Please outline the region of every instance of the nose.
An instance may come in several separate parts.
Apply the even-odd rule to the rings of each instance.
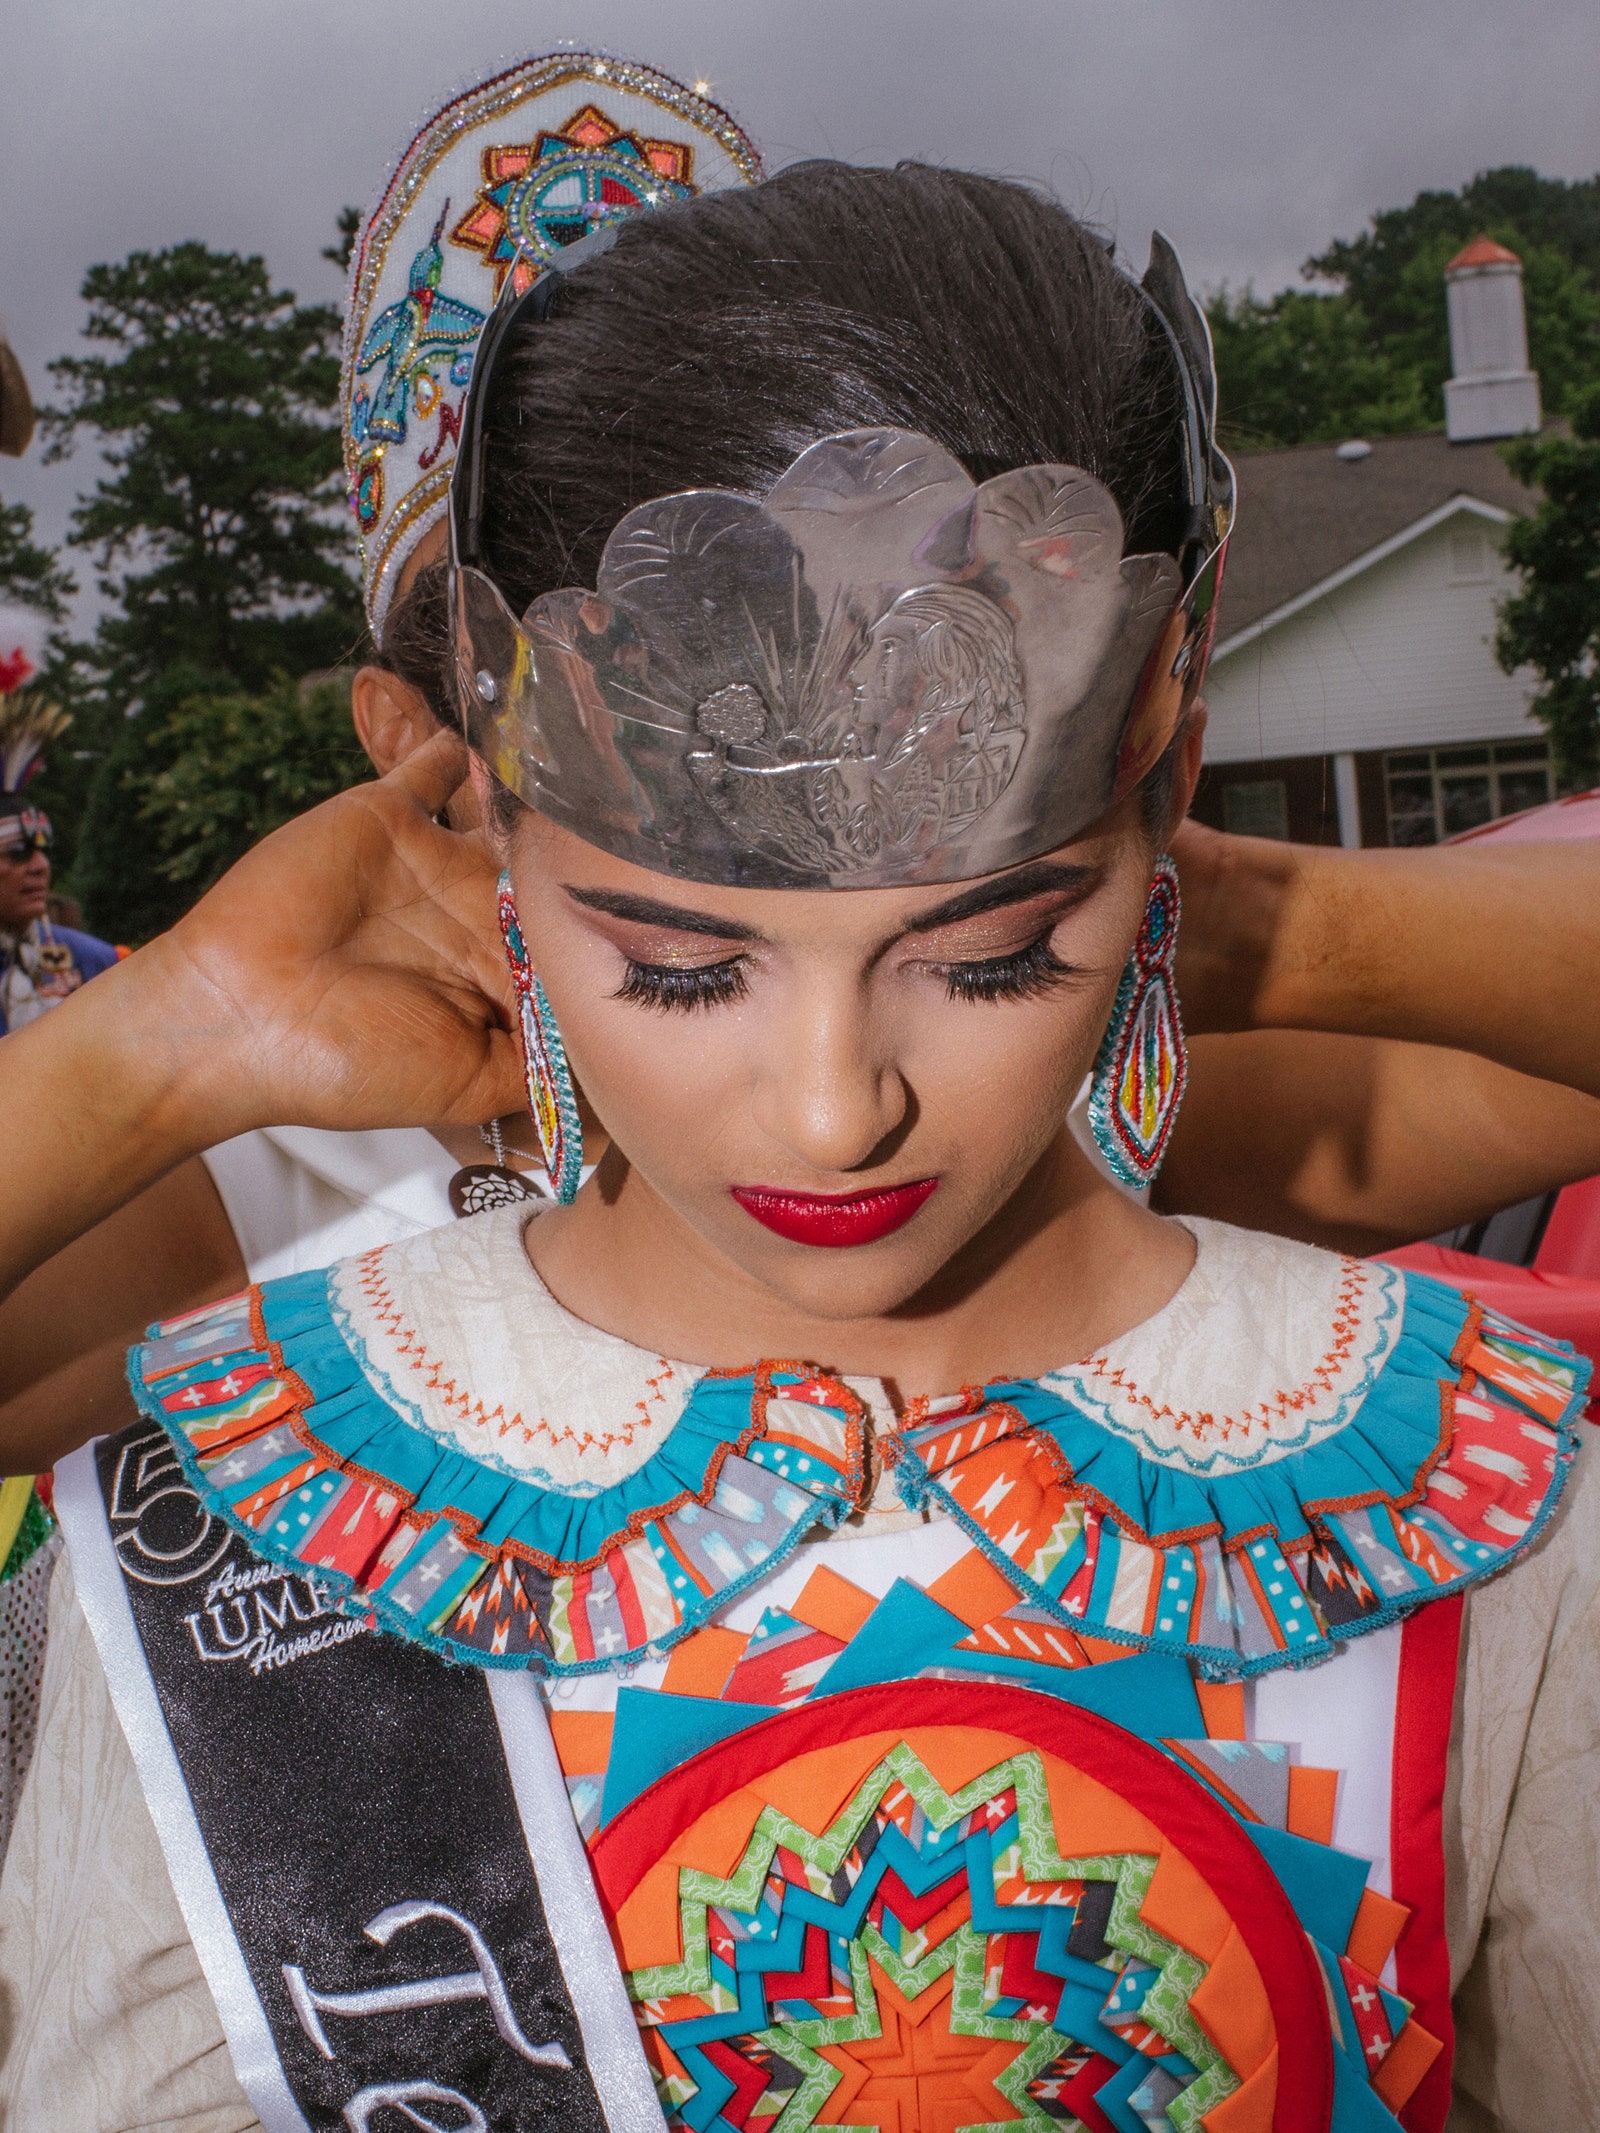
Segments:
[[[849,1173],[861,1169],[912,1116],[912,1095],[861,999],[812,996],[797,1004],[794,1014],[769,1033],[753,1103],[754,1120],[767,1137],[806,1169],[818,1173]]]

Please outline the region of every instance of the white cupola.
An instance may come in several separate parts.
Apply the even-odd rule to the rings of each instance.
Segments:
[[[1490,439],[1539,431],[1541,419],[1538,375],[1529,368],[1521,259],[1513,252],[1482,235],[1454,256],[1445,271],[1453,375],[1445,384],[1447,434],[1451,443]]]

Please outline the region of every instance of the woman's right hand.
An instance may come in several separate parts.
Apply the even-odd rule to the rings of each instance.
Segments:
[[[452,832],[435,819],[467,776],[469,757],[459,738],[441,732],[380,780],[353,788],[276,831],[235,865],[153,949],[193,1019],[212,1073],[225,1083],[211,1097],[234,1133],[259,1124],[304,1124],[340,1129],[481,1122],[518,1106],[520,1059],[509,1033],[514,1007],[495,914],[496,865],[481,834]]]
[[[33,1267],[188,1156],[257,1125],[298,1123],[341,1129],[480,1122],[517,1107],[521,1078],[509,983],[495,924],[495,861],[482,837],[441,828],[435,818],[469,773],[460,739],[442,732],[379,781],[354,788],[279,829],[248,854],[174,928],[0,1044],[0,1114],[15,1124],[0,1173],[0,1296]]]

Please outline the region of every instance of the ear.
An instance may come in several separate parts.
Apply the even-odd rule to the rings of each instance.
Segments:
[[[1204,701],[1197,699],[1187,714],[1183,731],[1178,741],[1168,826],[1169,837],[1188,814],[1203,767],[1203,747],[1208,715]]]
[[[380,776],[388,773],[440,730],[439,722],[420,694],[399,677],[383,668],[367,665],[359,669],[353,681],[351,703],[353,721],[360,744]]]

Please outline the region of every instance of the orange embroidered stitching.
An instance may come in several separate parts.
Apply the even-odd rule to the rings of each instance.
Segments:
[[[594,1449],[607,1458],[614,1447],[631,1448],[639,1426],[652,1427],[649,1405],[665,1398],[664,1386],[675,1376],[671,1363],[658,1357],[659,1373],[647,1379],[647,1398],[636,1402],[640,1417],[614,1432],[575,1431],[568,1426],[557,1430],[541,1418],[530,1424],[518,1413],[506,1418],[502,1404],[489,1412],[443,1372],[441,1362],[429,1356],[412,1329],[407,1327],[380,1264],[387,1247],[376,1247],[359,1259],[359,1284],[379,1323],[414,1370],[427,1373],[426,1386],[468,1423],[475,1423],[501,1436],[519,1429],[526,1444],[542,1437],[553,1446],[569,1443],[582,1452]]]
[[[1224,1441],[1237,1429],[1247,1436],[1260,1424],[1268,1426],[1331,1392],[1338,1372],[1347,1363],[1360,1327],[1360,1304],[1371,1273],[1363,1263],[1346,1258],[1342,1261],[1343,1271],[1333,1317],[1333,1344],[1315,1365],[1303,1386],[1291,1391],[1280,1390],[1242,1417],[1176,1410],[1140,1391],[1136,1382],[1121,1367],[1112,1367],[1104,1356],[1092,1357],[1079,1369],[1111,1385],[1156,1421],[1169,1421],[1176,1430],[1189,1430],[1201,1442],[1220,1428]]]

